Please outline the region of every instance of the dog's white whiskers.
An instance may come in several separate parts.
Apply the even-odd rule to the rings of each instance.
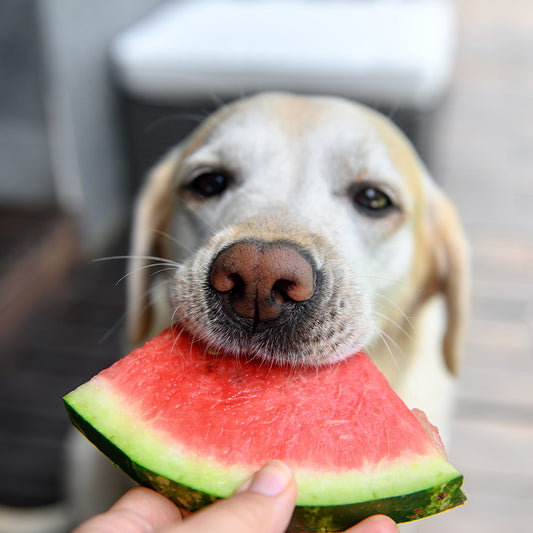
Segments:
[[[119,285],[126,279],[132,275],[143,270],[148,269],[154,268],[160,266],[164,266],[164,269],[160,269],[150,276],[154,276],[161,272],[175,270],[179,268],[179,264],[174,262],[170,264],[166,262],[159,263],[152,263],[138,267],[138,268],[131,270],[122,276],[114,285]]]
[[[158,256],[144,255],[118,255],[114,256],[110,256],[98,258],[93,258],[91,262],[98,262],[116,260],[144,259],[148,260],[157,261],[162,263],[165,262],[170,265],[175,264],[173,265],[179,266],[178,262],[162,257]]]
[[[180,329],[177,333],[175,328],[172,330],[173,342],[171,350],[173,352],[176,346],[176,345],[184,331],[183,329]],[[192,351],[192,342],[190,348]]]
[[[162,273],[170,271],[174,271],[175,273],[176,267],[170,267],[166,266],[165,268],[161,268],[155,271],[151,274],[151,277],[154,277]],[[158,265],[152,264],[154,265],[149,265],[150,267],[154,267]]]
[[[415,329],[413,321],[411,317],[405,313],[405,311],[399,307],[399,305],[390,298],[380,293],[376,293],[376,296],[379,297],[383,299],[388,303],[397,311],[398,311],[405,320],[409,325],[413,333]]]
[[[175,305],[171,303],[172,310],[170,322],[173,324],[177,322],[178,322],[177,317],[177,316],[179,309],[179,305]]]
[[[375,311],[374,310],[374,315],[379,317],[382,318],[390,323],[394,326],[405,335],[408,339],[412,341],[414,340],[411,334],[410,334],[398,323],[394,320],[388,316],[382,313]]]
[[[398,97],[393,103],[390,108],[390,109],[386,115],[388,119],[393,120],[400,108],[400,102]]]
[[[115,333],[118,329],[122,327],[125,322],[127,318],[127,314],[125,311],[107,330],[97,341],[97,344],[101,344],[108,340],[111,335]]]
[[[171,242],[181,249],[185,251],[189,254],[193,254],[193,250],[182,242],[180,241],[174,236],[167,232],[157,229],[153,229],[153,232],[166,238]]]
[[[126,279],[132,275],[143,270],[163,266],[168,268],[159,271],[178,269],[181,264],[175,261],[158,256],[142,255],[118,255],[116,256],[111,256],[93,259],[92,262],[99,262],[113,260],[120,260],[143,259],[155,262],[143,265],[129,271],[119,278],[115,285],[119,285]]]
[[[399,343],[390,335],[381,329],[379,333],[383,334],[394,346],[398,351],[400,356],[405,357],[405,355],[406,355]]]
[[[372,348],[369,346],[363,346],[361,350],[369,356],[372,361],[376,364],[376,358],[374,353],[373,352],[373,348]]]
[[[391,337],[381,330],[380,329],[377,333],[380,338],[385,345],[389,353],[397,368],[400,369],[400,366],[388,341],[395,345],[396,348],[399,349],[399,347],[397,343]]]

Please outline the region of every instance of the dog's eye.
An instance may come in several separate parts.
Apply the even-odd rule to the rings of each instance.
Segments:
[[[219,195],[227,188],[230,181],[228,175],[221,171],[207,171],[198,176],[189,184],[188,188],[200,197],[207,198]]]
[[[384,216],[397,207],[391,199],[389,195],[379,188],[375,186],[364,185],[358,187],[352,191],[352,198],[357,208],[366,214],[371,216],[378,217]]]

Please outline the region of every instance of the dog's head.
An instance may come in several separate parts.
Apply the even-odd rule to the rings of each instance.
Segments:
[[[465,306],[466,264],[464,239],[453,208],[427,173],[409,142],[385,117],[365,107],[336,98],[307,98],[281,94],[263,94],[220,109],[183,143],[171,151],[152,172],[140,196],[136,211],[129,290],[129,335],[135,343],[154,333],[172,320],[177,320],[215,349],[297,363],[318,364],[342,358],[386,335],[392,338],[429,298],[441,293],[448,308],[443,350],[448,368],[455,373],[459,364],[459,349]],[[176,261],[155,285],[147,268],[149,255]],[[163,312],[155,310],[163,302]]]

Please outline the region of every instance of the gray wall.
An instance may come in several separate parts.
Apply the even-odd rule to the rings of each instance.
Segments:
[[[80,216],[80,225],[85,246],[91,248],[100,246],[119,225],[129,207],[128,188],[120,151],[120,144],[107,60],[108,45],[115,34],[162,1],[156,0],[39,0],[39,5],[45,50],[48,86],[53,168],[57,184],[56,188],[60,204]]]
[[[0,0],[0,204],[44,205],[54,204],[55,199],[54,184],[50,170],[46,132],[43,92],[42,63],[40,53],[39,23],[34,0]]]
[[[130,206],[129,189],[123,163],[107,58],[108,46],[113,36],[164,0],[0,0],[0,204],[55,204],[78,218],[83,248],[90,250],[100,247],[114,235]]]

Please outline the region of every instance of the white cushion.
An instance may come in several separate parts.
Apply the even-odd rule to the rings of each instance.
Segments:
[[[130,93],[152,101],[176,101],[180,99],[213,95],[225,97],[272,89],[341,94],[375,103],[423,108],[434,105],[449,85],[453,65],[455,41],[455,14],[449,0],[192,0],[178,0],[164,5],[119,35],[112,44],[111,55],[119,83]]]

